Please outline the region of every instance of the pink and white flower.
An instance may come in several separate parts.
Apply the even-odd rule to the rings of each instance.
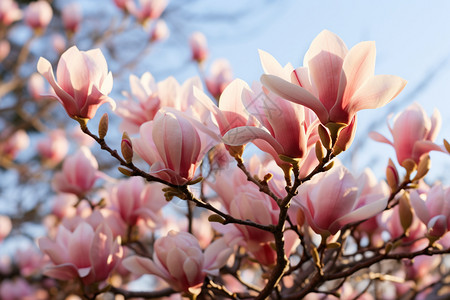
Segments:
[[[233,76],[231,66],[227,59],[216,59],[211,65],[209,74],[206,78],[205,81],[207,89],[214,98],[219,99],[220,96],[229,83],[231,83]]]
[[[417,216],[427,227],[428,231],[428,235],[434,238],[439,238],[441,237],[450,230],[450,188],[442,186],[442,184],[436,184],[425,194],[420,195],[417,190],[411,190],[410,195],[411,203]]]
[[[111,92],[113,80],[111,72],[108,72],[106,61],[100,49],[96,49],[87,51],[79,51],[77,47],[73,46],[63,53],[58,63],[57,70],[57,74],[58,80],[55,79],[52,67],[49,61],[41,57],[38,62],[37,68],[38,72],[46,78],[56,93],[56,96],[50,95],[61,103],[70,117],[76,119],[92,119],[100,105],[106,102],[110,103],[114,110],[115,102],[107,96]]]
[[[420,159],[423,155],[432,151],[443,151],[442,147],[435,144],[434,141],[441,127],[441,116],[438,110],[435,109],[430,119],[426,114],[422,107],[418,103],[414,103],[403,111],[395,116],[392,128],[388,122],[389,129],[393,137],[393,141],[391,141],[382,135],[376,132],[371,132],[370,137],[375,140],[393,146],[396,152],[398,162],[401,164],[407,159],[411,159],[418,164]]]
[[[50,132],[47,137],[37,143],[37,149],[44,161],[44,163],[50,166],[54,166],[58,164],[63,160],[67,153],[69,149],[69,143],[67,139],[64,131],[60,130],[55,130]]]
[[[140,137],[133,139],[133,150],[150,165],[150,174],[164,180],[176,185],[183,185],[194,179],[195,172],[206,152],[215,145],[213,140],[199,135],[199,133],[192,123],[180,113],[173,111],[163,111],[154,120],[143,124],[140,128]]]
[[[26,8],[24,12],[24,17],[25,23],[33,29],[40,31],[45,30],[48,25],[53,17],[53,13],[52,9],[50,5],[46,0],[40,0],[35,2],[31,2]]]
[[[21,19],[22,17],[22,12],[19,7],[17,3],[13,0],[4,0],[0,1],[0,23],[5,26],[8,26],[14,22]]]
[[[322,124],[333,123],[349,124],[359,110],[366,109],[372,109],[380,107],[392,100],[404,88],[406,81],[396,76],[388,75],[374,75],[375,59],[375,42],[361,42],[348,51],[344,42],[334,33],[324,30],[315,38],[305,56],[303,66],[295,70],[290,74],[290,78],[269,71],[261,77],[262,83],[271,90],[287,100],[303,105],[313,110],[317,115]]]
[[[361,191],[358,190],[358,183],[351,173],[344,166],[338,166],[330,171],[316,175],[309,181],[300,187],[298,196],[294,197],[293,206],[299,206],[303,213],[309,225],[316,233],[326,237],[335,234],[345,225],[350,223],[364,220],[374,216],[384,210],[387,204],[388,197],[378,193],[361,196]]]
[[[189,42],[191,49],[192,55],[192,59],[196,62],[201,63],[207,59],[208,53],[208,49],[207,42],[206,38],[204,34],[200,32],[194,32],[190,37]]]
[[[223,238],[218,239],[208,246],[206,250],[203,252],[196,238],[192,235],[186,232],[180,232],[170,231],[167,236],[160,238],[155,242],[154,247],[153,259],[137,256],[132,256],[123,260],[123,266],[135,275],[153,274],[163,279],[176,291],[198,294],[207,274],[218,275],[219,269],[225,265],[232,251],[225,242]]]
[[[66,158],[64,162],[63,161],[62,171],[56,173],[53,179],[52,184],[55,191],[63,193],[70,193],[82,196],[86,193],[91,190],[100,175],[98,168],[98,164],[95,158],[92,154],[89,149],[83,146],[74,154]]]
[[[52,263],[44,269],[43,273],[48,276],[61,280],[69,280],[78,278],[86,285],[101,282],[107,279],[112,271],[121,261],[123,255],[123,251],[120,245],[120,237],[114,238],[111,229],[105,224],[101,224],[95,229],[86,222],[81,222],[72,232],[62,225],[59,226],[55,240],[51,240],[46,237],[40,238],[38,242],[41,251],[48,255]]]
[[[62,13],[62,19],[64,27],[69,34],[70,35],[71,35],[77,32],[79,28],[80,24],[82,20],[82,13],[80,4],[75,2],[73,2],[63,7]]]

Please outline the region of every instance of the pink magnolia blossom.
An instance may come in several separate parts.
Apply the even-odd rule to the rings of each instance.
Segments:
[[[156,114],[161,108],[168,107],[174,108],[180,111],[184,111],[195,118],[203,122],[205,118],[205,110],[203,106],[198,103],[193,95],[193,87],[201,88],[201,81],[197,76],[186,80],[181,86],[174,77],[169,77],[162,81],[156,83],[152,75],[148,71],[139,78],[134,75],[130,75],[130,81],[131,93],[123,92],[127,100],[120,102],[116,112],[122,119],[121,129],[131,134],[138,133],[140,125],[148,121],[153,120]]]
[[[121,218],[128,226],[135,226],[140,218],[146,220],[148,225],[155,227],[161,220],[160,210],[166,203],[162,190],[163,186],[158,183],[153,183],[151,184],[145,183],[143,179],[138,177],[133,177],[125,180],[121,180],[118,184],[114,185],[109,192],[108,203],[107,208],[111,209],[118,212]]]
[[[211,95],[218,100],[223,91],[227,86],[232,81],[233,77],[231,66],[227,59],[217,59],[211,64],[210,71],[208,75],[205,80],[206,86]]]
[[[18,20],[22,18],[22,13],[17,3],[13,0],[4,0],[0,1],[0,22],[2,25],[7,26]]]
[[[29,78],[27,84],[27,88],[28,92],[33,99],[36,100],[40,100],[44,97],[41,96],[49,92],[46,91],[46,90],[44,78],[39,74],[37,73],[33,73]]]
[[[82,20],[82,13],[80,4],[75,2],[73,2],[63,7],[62,12],[62,19],[64,27],[69,34],[70,35],[71,35],[77,32],[79,28],[80,24]]]
[[[206,38],[204,34],[200,32],[194,32],[190,37],[189,42],[191,49],[192,55],[192,59],[200,63],[206,60],[206,59],[208,55],[208,49],[207,42]]]
[[[418,163],[422,155],[434,150],[437,151],[443,151],[441,147],[433,143],[441,127],[441,116],[438,110],[434,110],[433,114],[430,119],[419,104],[415,103],[402,112],[396,115],[393,121],[394,123],[392,127],[388,123],[389,129],[393,137],[393,141],[388,140],[387,138],[376,132],[371,132],[370,137],[376,141],[392,145],[396,151],[397,159],[400,164],[407,159],[411,159]]]
[[[440,184],[436,184],[425,194],[420,195],[417,190],[411,190],[410,193],[411,205],[413,206],[414,210],[418,217],[427,227],[429,236],[439,238],[443,236],[446,232],[450,230],[450,188],[444,187]]]
[[[53,13],[52,9],[50,5],[46,0],[40,0],[35,2],[31,2],[26,8],[24,12],[24,17],[25,23],[33,29],[40,31],[44,30],[48,25],[53,17]]]
[[[8,236],[12,229],[12,222],[11,220],[8,216],[0,215],[0,242],[6,237]]]
[[[292,72],[289,79],[276,73],[269,72],[261,77],[262,83],[271,90],[287,100],[303,105],[313,110],[323,124],[331,123],[340,123],[349,124],[359,110],[378,108],[389,102],[404,88],[406,81],[398,77],[390,75],[373,75],[375,64],[375,42],[361,42],[349,50],[341,39],[332,32],[324,30],[315,38],[305,56],[303,66]]]
[[[159,18],[165,9],[168,3],[168,0],[139,0],[139,7],[132,1],[125,3],[125,6],[130,13],[135,16],[138,21],[142,24],[145,24],[147,21],[157,19]]]
[[[361,196],[361,192],[358,188],[358,183],[351,173],[342,166],[337,166],[329,172],[317,175],[299,188],[299,194],[293,199],[293,206],[299,206],[305,216],[310,227],[317,233],[323,236],[334,235],[345,225],[350,223],[364,220],[374,216],[383,211],[387,204],[388,198],[382,194],[373,194]]]
[[[92,188],[99,176],[98,165],[97,161],[88,148],[83,146],[74,154],[66,158],[63,163],[62,171],[56,173],[53,178],[52,185],[55,191],[65,193],[72,193],[81,196],[88,192]]]
[[[38,72],[46,78],[56,93],[56,98],[64,107],[71,118],[78,119],[92,119],[100,105],[106,102],[110,103],[114,110],[115,102],[107,96],[111,92],[113,79],[111,71],[108,73],[106,61],[103,55],[99,49],[90,50],[86,52],[78,50],[77,46],[73,46],[63,53],[58,63],[57,70],[58,81],[55,80],[52,67],[49,61],[41,57],[38,62],[37,68]]]
[[[123,264],[128,270],[137,275],[153,274],[163,279],[176,291],[189,292],[193,294],[198,294],[207,274],[218,276],[220,267],[225,265],[232,251],[227,245],[223,238],[216,240],[203,252],[196,238],[190,233],[170,231],[167,236],[160,238],[155,242],[154,247],[153,259],[137,256],[132,256],[124,259]]]
[[[30,300],[34,298],[33,295],[35,291],[33,287],[23,278],[19,277],[15,279],[6,279],[1,281],[0,288],[0,298],[4,300],[17,300],[21,299],[26,300]]]
[[[251,141],[262,150],[272,155],[279,165],[285,164],[278,156],[283,155],[292,158],[303,158],[319,138],[317,130],[318,121],[310,110],[299,105],[287,101],[265,89],[259,85],[254,84],[254,92],[251,96],[243,97],[243,103],[249,113],[257,119],[263,127],[249,126],[236,127],[228,131],[224,136],[224,143],[235,146],[245,144]]]
[[[38,240],[41,251],[48,255],[52,263],[44,269],[43,273],[48,276],[61,280],[69,280],[78,278],[86,285],[100,282],[106,280],[115,267],[120,263],[123,253],[122,247],[120,245],[120,237],[114,238],[111,229],[105,224],[101,224],[95,229],[87,223],[83,222],[77,226],[75,230],[71,231],[62,225],[59,226],[57,234],[54,240],[44,237]]]
[[[169,37],[170,33],[169,29],[165,21],[161,19],[159,19],[154,23],[150,32],[150,41],[153,42],[161,41],[165,40]]]
[[[4,129],[0,134],[0,158],[3,158],[11,160],[15,159],[18,153],[23,150],[29,146],[30,140],[28,135],[25,131],[21,129],[11,133],[11,129]]]
[[[15,252],[14,257],[15,262],[19,269],[21,274],[26,277],[30,276],[39,272],[41,267],[43,267],[44,262],[43,255],[35,245],[31,245],[23,249],[19,249]]]
[[[194,179],[195,172],[207,150],[214,146],[211,139],[201,138],[196,128],[192,123],[181,114],[174,111],[164,111],[152,121],[144,123],[140,128],[140,137],[133,139],[133,148],[135,152],[151,166],[150,170],[150,174],[164,180],[176,185],[183,185]]]
[[[60,130],[56,130],[49,133],[47,137],[37,143],[37,149],[44,161],[44,163],[50,166],[54,166],[61,162],[65,157],[69,149],[69,143],[67,139],[64,131]]]
[[[9,55],[11,46],[10,45],[9,41],[5,39],[0,41],[0,62],[1,62]]]

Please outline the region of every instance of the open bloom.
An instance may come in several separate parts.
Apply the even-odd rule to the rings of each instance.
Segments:
[[[388,75],[374,75],[375,59],[375,42],[361,42],[349,50],[341,39],[334,33],[324,30],[315,38],[305,56],[303,66],[293,71],[289,78],[272,73],[262,75],[261,80],[264,85],[277,94],[286,99],[305,106],[313,110],[323,124],[331,123],[338,123],[349,124],[354,117],[357,111],[364,109],[371,109],[381,107],[390,101],[404,88],[406,81],[396,76]]]
[[[438,110],[434,110],[433,115],[429,118],[421,106],[416,103],[412,103],[407,109],[395,116],[392,127],[388,124],[389,129],[393,137],[393,141],[392,142],[380,134],[375,132],[370,132],[370,137],[376,141],[392,145],[396,151],[397,159],[400,164],[407,159],[411,159],[418,163],[422,155],[428,153],[433,150],[438,151],[442,151],[441,147],[433,143],[438,133],[441,126],[441,116]]]
[[[175,111],[164,111],[152,121],[144,123],[140,128],[140,137],[133,140],[133,148],[135,152],[151,166],[150,170],[150,174],[174,184],[179,185],[185,184],[194,178],[195,172],[204,155],[214,144],[210,144],[208,140],[201,138],[197,130],[190,121]]]
[[[154,247],[153,260],[144,257],[132,256],[124,259],[123,264],[128,270],[137,275],[153,274],[165,280],[174,290],[198,294],[205,278],[206,274],[217,275],[219,270],[226,262],[232,251],[227,245],[223,238],[217,240],[208,246],[208,248],[203,252],[197,239],[191,234],[184,232],[180,232],[170,231],[167,236],[160,238],[155,242]]]
[[[342,166],[338,166],[328,172],[314,176],[312,180],[303,185],[299,189],[299,195],[294,198],[293,206],[299,205],[309,225],[315,232],[324,236],[333,235],[337,233],[343,226],[350,223],[367,219],[374,216],[382,211],[386,207],[388,198],[384,195],[379,193],[369,195],[365,194],[362,198],[358,187],[358,183],[350,172]]]
[[[61,280],[67,280],[79,278],[86,285],[103,281],[107,279],[114,268],[120,263],[124,251],[120,245],[120,237],[114,238],[111,229],[105,224],[101,224],[94,229],[92,226],[85,222],[81,222],[72,232],[62,225],[59,228],[54,241],[46,237],[39,239],[38,243],[41,251],[48,255],[52,263],[44,269],[44,274],[48,276]]]
[[[225,134],[224,139],[225,143],[233,146],[246,144],[251,141],[262,150],[270,154],[274,157],[278,164],[282,163],[278,156],[283,155],[292,158],[303,158],[318,139],[317,129],[318,121],[309,109],[299,105],[286,101],[277,95],[266,90],[262,87],[255,84],[254,87],[255,92],[246,97],[242,97],[244,106],[260,122],[263,127],[249,126],[243,126],[234,128],[230,130]],[[246,89],[243,93],[249,93]]]
[[[58,63],[56,72],[58,79],[55,79],[52,67],[49,61],[41,57],[38,62],[37,68],[38,72],[46,78],[54,90],[56,95],[50,95],[57,99],[64,107],[70,117],[76,119],[92,119],[95,115],[96,111],[102,103],[109,102],[114,110],[115,105],[114,101],[107,96],[111,92],[113,80],[111,71],[108,74],[107,63],[100,49],[96,49],[87,51],[80,51],[75,45],[63,53]]]
[[[439,238],[445,234],[450,228],[450,188],[444,187],[440,184],[437,184],[430,189],[427,194],[420,195],[417,190],[411,190],[410,195],[411,203],[418,217],[427,227],[429,236]]]

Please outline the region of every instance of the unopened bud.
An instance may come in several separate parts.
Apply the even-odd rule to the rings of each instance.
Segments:
[[[331,169],[334,165],[334,161],[332,161],[324,167],[324,171],[327,171]]]
[[[389,254],[389,253],[393,248],[394,245],[390,242],[388,242],[385,247],[385,254]]]
[[[442,141],[444,142],[444,146],[447,152],[450,153],[450,143],[445,139]]]
[[[123,174],[127,176],[132,176],[132,171],[128,169],[122,167],[118,167],[118,170]]]
[[[225,219],[222,217],[216,214],[213,214],[209,216],[208,219],[209,222],[215,222],[223,224],[225,223]]]
[[[397,187],[398,189],[399,181],[399,175],[396,167],[391,159],[389,159],[388,165],[386,169],[386,179],[388,184],[391,189],[391,191],[396,191]]]
[[[198,177],[188,182],[187,185],[194,185],[202,181],[203,179],[203,177],[201,176]]]
[[[131,163],[132,161],[133,156],[133,152],[131,140],[127,133],[125,132],[124,131],[122,138],[121,145],[121,149],[122,155],[125,160],[127,163]]]
[[[332,144],[333,146],[336,141],[338,136],[342,129],[346,127],[349,124],[342,123],[338,123],[330,122],[325,125],[329,130]]]
[[[321,124],[319,124],[318,129],[318,133],[322,144],[327,150],[331,149],[331,138],[327,129]]]
[[[333,243],[329,243],[326,245],[327,249],[335,249],[340,247],[342,245],[338,242],[331,242]]]
[[[98,130],[99,137],[100,139],[104,139],[108,131],[108,128],[109,118],[107,113],[104,113],[100,120]]]
[[[407,173],[407,177],[409,177],[410,174],[416,170],[417,166],[413,159],[406,159],[401,163],[402,167],[404,167]]]
[[[278,155],[281,160],[285,162],[287,162],[293,165],[294,167],[294,165],[298,165],[300,160],[298,158],[294,158],[281,154]]]
[[[316,156],[319,162],[322,162],[324,157],[325,157],[324,154],[321,142],[319,141],[317,141],[315,146],[315,150]]]
[[[413,219],[413,210],[411,206],[409,195],[408,193],[405,193],[400,197],[399,202],[399,209],[398,211],[400,219],[401,224],[404,231],[405,235],[409,235],[409,229],[412,223]]]
[[[417,172],[415,176],[412,181],[416,181],[421,179],[426,176],[431,167],[431,160],[429,154],[425,154],[427,155],[423,155],[420,160],[417,168]]]

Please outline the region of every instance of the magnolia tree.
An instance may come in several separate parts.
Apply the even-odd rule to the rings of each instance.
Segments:
[[[334,33],[324,29],[311,43],[304,57],[303,66],[281,65],[267,52],[259,51],[263,73],[260,79],[250,85],[239,79],[232,80],[230,65],[224,60],[215,61],[208,76],[193,77],[182,83],[171,77],[158,81],[149,72],[131,76],[122,97],[112,97],[114,79],[104,52],[112,53],[109,37],[130,29],[131,23],[148,30],[148,44],[160,41],[169,33],[160,17],[167,5],[165,0],[114,1],[127,23],[114,27],[105,40],[88,39],[90,48],[83,52],[76,47],[77,32],[83,17],[76,3],[57,8],[42,0],[21,7],[11,0],[0,2],[2,78],[0,93],[2,97],[0,145],[2,176],[33,192],[26,197],[43,199],[30,205],[20,203],[0,217],[0,237],[13,251],[5,251],[1,264],[0,298],[5,299],[151,299],[155,298],[226,299],[377,299],[446,298],[450,272],[446,258],[450,250],[450,186],[424,180],[430,168],[430,151],[450,152],[450,145],[444,140],[441,146],[434,142],[441,125],[441,117],[437,109],[430,118],[416,102],[388,121],[391,137],[372,132],[372,139],[393,146],[397,157],[386,164],[385,181],[379,181],[369,168],[360,174],[353,174],[336,158],[351,146],[357,127],[357,112],[364,109],[376,109],[391,102],[405,88],[406,80],[393,75],[375,75],[375,42],[362,42],[350,48]],[[195,32],[189,41],[193,60],[201,69],[208,55],[205,36]],[[47,31],[58,32],[65,28],[66,36],[58,36],[53,54],[33,49],[33,42],[49,37]],[[13,40],[14,32],[25,26],[32,28],[33,34],[24,44]],[[32,222],[47,230],[41,237],[28,233],[25,225]],[[97,109],[107,102],[112,111],[96,117]],[[70,130],[70,117],[81,130],[75,134]],[[28,147],[26,158],[20,158],[19,152]],[[29,149],[29,134],[37,146]],[[39,73],[27,72],[30,66]]]

